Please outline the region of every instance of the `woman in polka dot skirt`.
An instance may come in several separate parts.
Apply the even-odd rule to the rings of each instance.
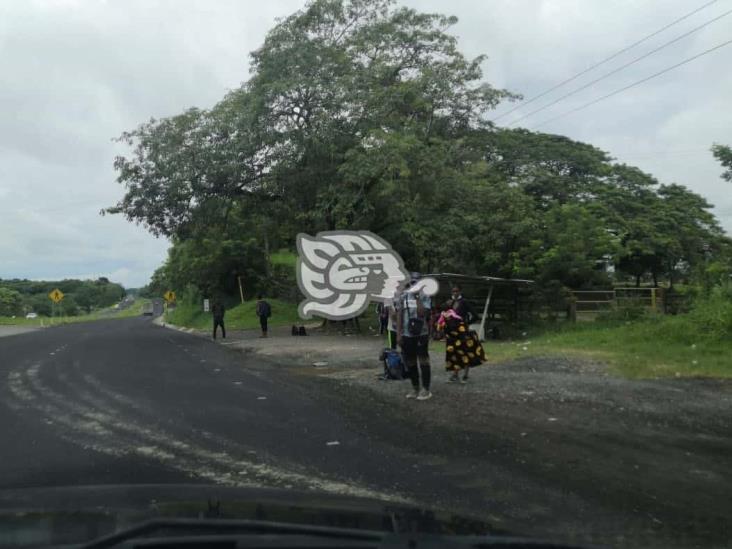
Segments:
[[[438,328],[444,330],[446,341],[446,370],[452,374],[448,381],[466,383],[468,378],[470,368],[481,365],[485,360],[485,352],[476,333],[468,329],[464,320],[450,307],[442,313],[438,322]],[[462,376],[459,375],[462,370]]]

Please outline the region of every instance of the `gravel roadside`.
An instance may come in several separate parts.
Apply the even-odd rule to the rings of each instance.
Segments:
[[[408,382],[376,380],[380,370],[376,357],[383,343],[379,338],[314,334],[305,338],[286,336],[260,340],[249,339],[226,343],[252,356],[261,357],[262,367],[272,368],[307,390],[353,424],[362,433],[404,449],[406,455],[419,456],[424,465],[447,470],[444,506],[459,506],[462,512],[479,509],[484,518],[534,534],[624,546],[687,547],[727,547],[732,539],[728,517],[732,515],[732,392],[730,380],[694,379],[630,380],[611,375],[602,362],[558,356],[534,356],[473,369],[468,385],[449,384],[440,359],[433,353],[433,399],[419,403],[403,399],[409,387]],[[455,489],[464,491],[464,500],[455,497]],[[314,368],[313,362],[327,363]]]

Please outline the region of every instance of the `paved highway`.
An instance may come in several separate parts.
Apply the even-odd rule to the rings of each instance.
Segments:
[[[153,325],[148,319],[129,319],[70,325],[4,339],[0,348],[1,390],[0,425],[6,439],[14,442],[1,450],[3,466],[0,470],[0,487],[167,482],[202,482],[244,486],[261,486],[310,489],[395,500],[408,498],[398,490],[411,475],[387,464],[403,459],[355,432],[300,389],[287,383],[286,377],[243,367],[242,355],[203,339]],[[431,486],[416,479],[415,486]],[[427,489],[417,496],[431,497]]]
[[[570,442],[571,428],[555,442],[539,437],[531,453],[520,453],[523,426],[530,418],[513,418],[497,404],[493,422],[480,432],[467,429],[436,427],[424,417],[438,408],[397,405],[367,390],[316,377],[313,371],[235,351],[205,338],[157,326],[147,317],[74,324],[0,338],[0,490],[59,486],[199,483],[230,486],[278,488],[352,495],[390,502],[414,503],[477,517],[500,529],[555,538],[605,542],[643,540],[643,546],[686,546],[688,540],[712,547],[728,535],[718,493],[709,492],[709,504],[684,523],[683,496],[671,505],[640,489],[623,470],[633,468],[622,453],[642,442],[623,444],[612,433]],[[617,458],[607,455],[608,467],[596,471],[589,462],[584,473],[575,472],[581,448],[617,448]],[[709,470],[718,469],[722,441],[705,454]],[[677,434],[668,427],[654,435],[677,444]],[[675,481],[662,475],[658,487],[665,494]],[[583,404],[577,403],[577,418],[581,423]]]

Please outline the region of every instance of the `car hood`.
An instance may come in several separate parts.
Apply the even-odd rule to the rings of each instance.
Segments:
[[[163,518],[238,519],[380,531],[440,534],[506,534],[479,520],[412,506],[313,492],[257,488],[241,488],[201,485],[125,485],[121,486],[90,486],[14,489],[0,491],[0,546],[40,546],[82,543],[129,528],[146,521]]]

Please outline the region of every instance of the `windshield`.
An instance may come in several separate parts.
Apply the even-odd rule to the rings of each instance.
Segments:
[[[258,510],[263,489],[317,509],[297,520],[398,530],[423,526],[397,527],[393,509],[409,509],[440,524],[427,532],[510,536],[622,547],[717,547],[732,543],[732,383],[732,116],[729,108],[732,5],[725,1],[573,2],[569,0],[282,0],[263,2],[41,0],[3,2],[0,9],[0,423],[0,544],[78,543],[158,516],[209,513],[209,499],[220,500],[226,518],[291,517]],[[99,506],[135,511],[84,530],[73,517],[95,517]],[[363,501],[378,502],[378,519],[357,520]],[[38,534],[57,512],[56,539]],[[323,507],[354,511],[345,519],[330,519]]]

